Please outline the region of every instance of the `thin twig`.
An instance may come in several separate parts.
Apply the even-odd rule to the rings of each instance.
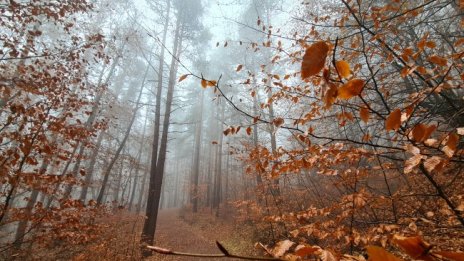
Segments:
[[[222,253],[223,254],[206,254],[194,253],[174,251],[168,249],[155,246],[147,246],[148,249],[152,250],[157,253],[165,255],[186,256],[192,257],[213,258],[235,258],[245,260],[252,260],[275,261],[282,261],[283,259],[271,257],[262,257],[244,256],[232,254],[223,246],[220,242],[216,241],[216,244],[218,248]]]

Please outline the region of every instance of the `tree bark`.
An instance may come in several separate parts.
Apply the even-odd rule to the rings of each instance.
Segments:
[[[146,210],[146,214],[147,218],[144,223],[144,226],[141,238],[142,244],[142,254],[146,257],[150,256],[152,252],[144,246],[154,244],[154,236],[156,228],[156,222],[160,200],[162,184],[163,179],[167,148],[167,142],[169,127],[169,123],[171,111],[174,89],[176,79],[178,64],[175,56],[179,57],[180,53],[180,47],[182,43],[180,18],[177,21],[174,41],[173,56],[171,61],[167,95],[166,101],[165,114],[163,124],[163,131],[160,143],[159,154],[157,160],[152,156],[152,161],[150,173],[149,193],[148,196]],[[152,155],[155,153],[157,148],[154,145]],[[156,132],[154,136],[158,135]]]
[[[106,188],[111,171],[119,156],[124,147],[136,118],[137,114],[137,112],[140,106],[140,102],[143,92],[145,82],[149,67],[147,65],[147,69],[145,73],[137,100],[135,108],[130,122],[123,139],[117,150],[115,154],[104,174],[104,177],[102,185],[99,194],[97,198],[97,204],[102,204],[103,200],[104,193]]]
[[[193,201],[193,212],[198,212],[199,196],[198,186],[199,184],[199,169],[200,165],[201,135],[202,131],[203,113],[203,99],[204,95],[202,94],[204,93],[202,90],[200,98],[200,109],[198,122],[195,131],[195,144],[194,151],[193,174],[193,193],[192,197]]]

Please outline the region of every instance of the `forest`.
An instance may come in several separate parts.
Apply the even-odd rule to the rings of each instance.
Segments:
[[[0,0],[0,260],[258,260],[387,261],[410,260],[464,261],[464,59],[464,0],[213,0]]]

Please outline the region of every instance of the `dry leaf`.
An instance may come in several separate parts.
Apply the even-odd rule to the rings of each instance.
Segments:
[[[368,255],[368,261],[401,261],[401,259],[388,252],[384,249],[382,247],[376,246],[367,246],[366,248]]]
[[[337,61],[335,65],[336,65],[336,68],[341,77],[346,79],[347,78],[350,76],[351,76],[350,66],[347,61],[342,60],[341,61]]]
[[[275,247],[271,250],[272,255],[275,257],[282,257],[295,243],[289,240],[285,240],[277,243]]]
[[[411,237],[407,237],[396,235],[393,238],[393,242],[398,246],[407,254],[414,259],[418,259],[426,261],[431,261],[435,260],[429,254],[428,252],[432,246],[425,242],[424,242],[420,236]]]
[[[365,83],[364,80],[358,79],[352,79],[343,85],[338,91],[338,98],[343,99],[349,99],[356,96],[360,95],[363,89]]]
[[[417,154],[405,161],[404,169],[404,173],[406,174],[411,173],[414,168],[418,165],[419,165],[421,161],[424,157],[424,156],[420,154]]]
[[[185,74],[187,75],[183,75],[180,77],[178,82],[180,82],[186,79],[189,75],[190,74]]]
[[[329,46],[324,41],[320,41],[313,44],[307,48],[302,62],[301,69],[301,76],[303,80],[317,74],[323,69],[327,56],[329,50]]]
[[[395,109],[394,111],[390,113],[385,122],[385,127],[387,131],[391,130],[395,130],[395,131],[399,129],[401,125],[401,110],[399,109]]]
[[[369,109],[365,107],[364,107],[360,109],[360,116],[361,120],[367,124],[369,120],[370,116],[369,111]]]
[[[448,259],[455,261],[464,261],[464,252],[459,252],[441,251],[435,251],[434,254],[437,254]]]
[[[437,156],[432,156],[434,157],[429,158],[424,162],[424,166],[427,171],[430,172],[434,171],[437,167],[438,166],[442,163],[442,158],[441,158]]]
[[[427,60],[432,63],[438,65],[443,66],[447,66],[447,59],[444,58],[437,55],[432,55],[434,56],[430,56]]]

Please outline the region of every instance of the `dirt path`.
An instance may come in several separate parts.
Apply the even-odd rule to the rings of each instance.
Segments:
[[[202,230],[192,226],[187,223],[178,216],[178,209],[170,209],[166,210],[163,210],[159,213],[157,229],[155,237],[155,244],[160,247],[166,248],[177,251],[214,254],[220,254],[220,252],[215,245],[215,238],[206,238]],[[200,258],[190,257],[168,256],[159,254],[155,254],[150,260],[227,260],[223,258]],[[204,228],[206,232],[208,228]],[[234,259],[226,259],[229,260],[236,260]],[[211,233],[211,231],[207,231],[207,232]]]

